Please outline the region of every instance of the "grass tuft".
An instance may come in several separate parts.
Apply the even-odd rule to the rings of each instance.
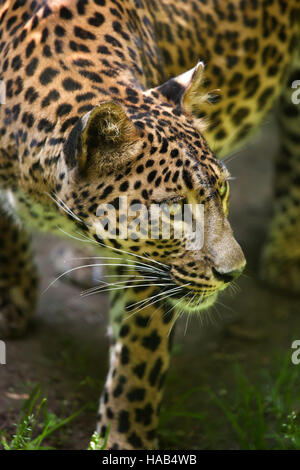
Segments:
[[[81,413],[81,410],[64,419],[58,417],[53,413],[48,411],[46,398],[40,398],[41,392],[40,386],[36,386],[32,391],[30,395],[23,405],[19,421],[16,425],[16,431],[10,440],[8,438],[5,432],[0,432],[0,449],[7,450],[46,450],[53,449],[53,447],[42,445],[46,438],[47,438],[55,432],[68,424],[77,416]]]

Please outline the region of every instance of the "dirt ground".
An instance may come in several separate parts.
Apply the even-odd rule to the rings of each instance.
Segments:
[[[228,168],[236,179],[231,186],[231,220],[235,233],[245,252],[248,262],[246,273],[238,282],[241,290],[234,295],[225,292],[212,314],[211,320],[204,320],[202,326],[198,318],[183,318],[177,326],[176,343],[163,409],[168,410],[176,399],[192,390],[208,387],[217,392],[223,382],[229,390],[232,385],[232,363],[239,360],[250,373],[271,363],[274,353],[287,354],[291,349],[292,340],[300,336],[300,300],[288,297],[269,289],[260,282],[257,275],[260,253],[271,212],[271,161],[278,147],[276,132],[272,123],[266,123],[255,141],[228,162]],[[37,315],[32,329],[23,339],[7,342],[7,365],[0,365],[0,428],[13,432],[24,397],[36,383],[41,383],[48,400],[48,408],[57,414],[66,416],[87,403],[87,407],[68,429],[58,434],[54,443],[56,448],[73,449],[85,449],[94,429],[97,401],[107,368],[107,340],[106,335],[108,302],[104,295],[80,298],[80,289],[65,282],[59,281],[41,296]],[[42,290],[56,277],[52,261],[52,250],[69,244],[45,235],[34,238],[38,262],[42,276]],[[201,420],[196,420],[182,437],[182,448],[213,448],[214,444],[207,445]],[[189,394],[188,407],[190,411],[201,413],[205,407],[202,392]],[[227,437],[226,426],[218,432],[218,439],[215,443],[216,448],[234,448],[235,444]],[[171,447],[167,429],[161,440],[163,448]],[[175,419],[176,425],[180,430],[182,421],[180,416]],[[211,417],[213,427],[217,409]]]

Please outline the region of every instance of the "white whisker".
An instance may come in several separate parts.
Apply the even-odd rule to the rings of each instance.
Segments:
[[[82,294],[87,294],[87,293],[95,291],[104,287],[112,286],[116,286],[124,284],[132,283],[136,283],[137,287],[139,282],[141,282],[153,280],[160,280],[159,278],[153,277],[141,276],[141,278],[139,279],[129,279],[122,281],[118,281],[111,283],[106,282],[102,280],[98,281],[104,284],[106,285],[104,286],[95,286],[85,290],[80,293]]]
[[[96,267],[105,266],[118,267],[116,266],[129,267],[135,267],[135,265],[131,265],[118,263],[96,263],[92,264],[84,265],[72,268],[59,275],[56,279],[54,279],[42,293],[42,295],[54,284],[60,279],[64,276],[70,273],[79,269],[91,267],[95,266]]]
[[[140,266],[145,267],[148,269],[152,268],[151,269],[156,271],[156,272],[165,274],[165,271],[162,270],[156,267],[154,267],[148,264],[134,261],[136,265],[136,266]],[[103,259],[103,257],[93,256],[89,256],[91,257],[70,258],[76,260],[93,259]],[[113,259],[124,260],[124,258],[110,258]],[[133,262],[133,260],[127,260],[125,261]]]
[[[167,311],[166,314],[170,311],[174,309],[179,305],[180,305],[182,301],[183,301],[185,297],[186,297],[190,294],[189,292],[183,296],[179,301],[180,302],[178,302]],[[177,320],[179,316],[180,315],[177,315],[175,320],[173,324],[172,324],[167,336],[169,337],[173,328],[175,323]]]
[[[54,194],[55,195],[55,198],[52,195],[48,193],[46,193],[56,205],[60,208],[66,213],[72,217],[79,222],[84,224],[84,222],[74,214],[72,210],[60,199],[58,195]]]
[[[131,285],[129,286],[113,287],[97,291],[88,293],[86,294],[81,294],[80,293],[81,297],[86,297],[92,295],[94,295],[100,293],[109,292],[122,289],[124,290],[129,289],[134,287]],[[144,284],[137,286],[140,287],[152,287],[153,285],[153,283],[149,284]],[[156,284],[156,286],[166,286],[171,285],[173,284]],[[107,286],[102,286],[105,287]]]
[[[163,292],[161,293],[160,293],[150,297],[151,298],[141,300],[130,305],[130,308],[141,303],[147,302],[148,301],[159,296],[166,294],[167,293]],[[172,292],[174,290],[178,290],[182,289],[183,286],[176,286],[176,288],[175,286],[173,290],[172,288]]]
[[[67,232],[57,225],[56,227],[63,233],[69,237],[75,240],[85,243],[91,243],[92,240],[88,239],[90,240],[82,239],[71,234]],[[77,233],[79,232],[74,232]]]
[[[134,304],[135,305],[141,304],[139,306],[134,309],[133,314],[136,313],[141,310],[150,306],[159,301],[161,302],[167,298],[172,296],[178,293],[181,289],[190,284],[185,284],[187,285],[179,286],[162,293],[160,293],[151,297],[135,303],[130,306],[131,308]],[[158,299],[156,298],[161,296],[164,295],[164,297]],[[156,299],[155,301],[150,302],[150,301],[154,299]]]
[[[167,298],[177,294],[178,291],[174,292],[170,294],[171,290],[170,290],[165,293],[165,297],[157,299],[154,301],[150,303],[145,303],[147,304],[140,307],[141,308],[136,308],[132,313],[125,318],[125,320],[127,320],[131,317],[139,312],[145,308],[147,308],[159,301],[161,302]],[[157,297],[156,295],[155,297]]]

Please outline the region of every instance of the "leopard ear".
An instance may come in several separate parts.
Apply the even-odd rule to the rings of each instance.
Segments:
[[[137,129],[125,113],[121,105],[113,102],[104,102],[81,117],[72,130],[64,146],[64,151],[66,158],[66,162],[69,168],[77,168],[80,173],[86,173],[90,169],[100,170],[100,173],[107,173],[114,169],[124,166],[137,152],[140,144],[139,134]]]
[[[208,90],[205,84],[204,62],[199,62],[195,67],[180,75],[174,78],[172,78],[165,83],[156,88],[156,90],[162,93],[168,101],[172,101],[175,106],[180,108],[181,111],[191,115],[195,118],[198,119],[207,103],[212,104],[220,100],[219,89],[212,90]]]

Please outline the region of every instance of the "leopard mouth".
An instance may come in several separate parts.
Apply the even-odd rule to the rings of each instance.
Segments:
[[[166,280],[170,281],[170,284],[159,291],[158,296],[163,296],[161,300],[165,301],[172,306],[172,309],[176,308],[182,312],[191,313],[199,312],[212,306],[216,300],[220,291],[227,287],[227,284],[221,285],[198,283],[193,280],[193,281],[184,282],[185,280],[173,274],[175,273],[170,274],[171,268],[170,266],[169,269],[164,272],[164,277],[162,277],[161,281],[166,282]],[[136,270],[144,275],[146,274],[143,267],[138,266]]]
[[[171,297],[169,297],[168,301],[173,307],[177,307],[179,311],[180,310],[187,313],[194,313],[199,312],[208,308],[212,306],[216,300],[218,296],[218,291],[219,290],[215,289],[209,292],[204,292],[195,291],[184,289],[184,292],[181,292]]]

